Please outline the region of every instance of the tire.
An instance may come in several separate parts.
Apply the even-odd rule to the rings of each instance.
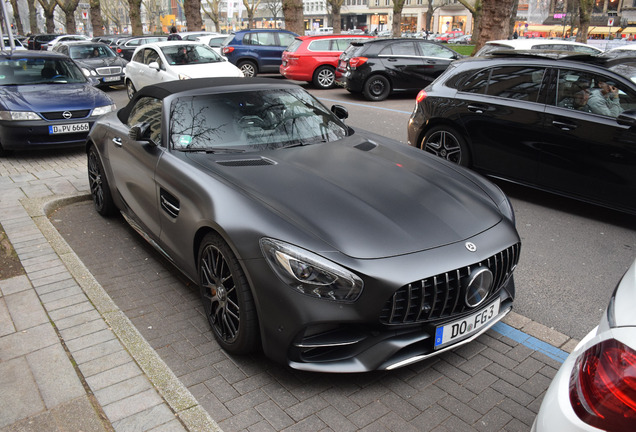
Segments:
[[[136,90],[131,80],[127,80],[126,83],[126,87],[128,98],[131,99],[133,98],[135,93],[136,93]]]
[[[453,128],[448,126],[436,126],[427,131],[419,147],[425,151],[447,160],[456,164],[468,167],[470,166],[470,155],[466,141],[459,132]]]
[[[237,67],[242,71],[245,77],[256,77],[258,73],[257,66],[254,62],[247,60],[238,63]]]
[[[252,296],[246,277],[235,256],[229,247],[220,236],[214,233],[208,233],[203,239],[199,248],[198,261],[199,285],[205,314],[214,334],[216,340],[223,349],[232,354],[248,354],[258,349],[260,342],[258,321]]]
[[[386,99],[389,95],[391,91],[390,81],[385,77],[381,75],[374,75],[367,79],[364,85],[363,94],[366,99],[370,101],[381,101]]]
[[[103,166],[95,146],[91,145],[88,152],[88,176],[90,191],[93,201],[95,209],[100,215],[108,217],[116,214],[117,209],[113,200],[107,178],[106,177]]]
[[[331,66],[327,65],[323,65],[316,69],[313,75],[313,84],[316,88],[323,89],[329,89],[335,87],[335,69]]]

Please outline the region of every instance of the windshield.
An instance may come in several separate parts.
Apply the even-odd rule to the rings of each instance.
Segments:
[[[178,98],[172,102],[170,116],[170,148],[185,150],[222,151],[235,150],[256,151],[280,148],[292,145],[302,145],[343,139],[347,134],[347,128],[328,110],[314,98],[302,89],[274,89],[265,91],[228,93]]]
[[[173,45],[160,47],[167,60],[168,64],[173,65],[184,65],[203,64],[221,62],[225,60],[212,49],[205,45],[199,44],[192,44],[188,45]]]
[[[73,59],[79,60],[84,59],[106,58],[111,57],[116,57],[116,55],[108,46],[101,44],[90,45],[86,44],[87,45],[81,44],[83,45],[71,46],[69,48],[69,56]]]
[[[13,58],[0,60],[0,85],[16,85],[72,83],[85,83],[86,79],[83,73],[72,60],[65,58]]]

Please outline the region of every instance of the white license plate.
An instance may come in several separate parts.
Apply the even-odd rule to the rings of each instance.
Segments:
[[[497,299],[496,301],[466,318],[452,322],[443,326],[437,327],[435,335],[435,340],[434,347],[436,349],[462,339],[478,331],[496,318],[499,313],[500,305],[500,299]]]
[[[75,124],[53,125],[49,125],[49,134],[62,134],[73,133],[88,132],[90,128],[88,123],[77,123]]]
[[[103,80],[104,82],[108,82],[119,81],[121,78],[118,76],[114,76],[110,77],[104,77]]]

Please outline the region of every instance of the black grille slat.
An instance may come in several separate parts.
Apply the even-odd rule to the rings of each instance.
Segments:
[[[519,256],[520,244],[516,244],[482,261],[444,273],[438,274],[422,280],[409,283],[397,290],[385,304],[380,317],[380,321],[385,324],[400,324],[421,323],[439,319],[462,313],[469,309],[462,300],[462,284],[474,267],[487,266],[493,274],[494,279],[493,286],[489,299],[497,295],[518,262]]]
[[[65,118],[63,114],[66,111],[48,112],[42,112],[41,114],[45,119],[50,120],[67,120],[71,121],[76,119],[80,119],[88,117],[90,113],[90,110],[76,110],[74,111],[67,111],[71,113],[71,118]]]

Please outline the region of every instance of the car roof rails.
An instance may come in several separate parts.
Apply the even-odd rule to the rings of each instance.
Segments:
[[[11,29],[4,1],[0,1],[0,13],[1,17],[0,26],[0,51],[4,52],[6,49],[4,41],[4,33],[6,32],[8,38],[10,54],[15,51],[15,43]]]

